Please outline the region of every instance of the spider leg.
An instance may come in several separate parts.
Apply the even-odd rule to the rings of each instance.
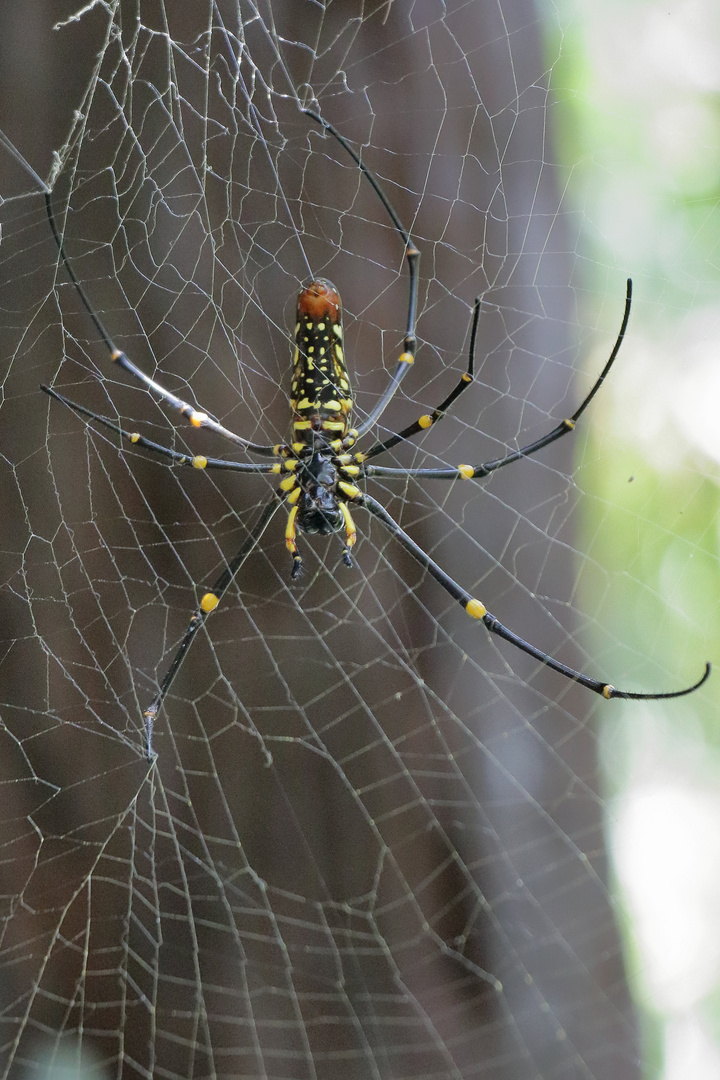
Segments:
[[[575,429],[577,421],[590,403],[600,388],[617,356],[625,335],[630,313],[632,294],[632,282],[628,278],[626,290],[626,298],[623,319],[615,344],[603,369],[589,392],[571,417],[563,420],[550,432],[527,445],[500,458],[476,466],[462,465],[449,469],[399,469],[386,467],[368,466],[365,474],[369,476],[398,477],[410,476],[440,479],[454,479],[461,477],[468,479],[476,479],[484,477],[502,467],[522,458],[527,458]]]
[[[697,682],[681,690],[655,693],[634,692],[618,690],[613,685],[592,678],[556,660],[547,653],[524,640],[503,624],[478,600],[467,592],[421,549],[390,515],[379,502],[355,488],[352,501],[365,509],[384,524],[387,529],[416,560],[465,610],[469,616],[482,621],[489,632],[495,634],[565,677],[608,699],[615,698],[641,700],[654,700],[681,697],[698,689],[709,677],[711,665],[707,663],[703,674]]]
[[[346,540],[343,552],[343,561],[345,566],[352,567],[351,551],[356,542],[357,535],[354,522],[346,503],[340,499],[339,505],[344,521],[346,529]]]
[[[286,525],[285,538],[286,546],[291,555],[293,560],[293,564],[291,572],[291,580],[296,581],[300,576],[302,572],[303,561],[302,557],[299,553],[297,543],[297,528],[296,521],[299,508],[297,503],[297,499],[301,492],[299,488],[295,488],[289,499],[293,500]],[[297,492],[295,499],[291,496]]]
[[[219,469],[247,473],[280,473],[284,471],[292,472],[295,464],[294,458],[289,461],[272,465],[263,463],[241,463],[199,455],[184,454],[156,443],[135,432],[128,432],[111,421],[68,399],[48,386],[41,385],[41,389],[47,394],[92,421],[102,425],[119,435],[129,443],[162,455],[179,465],[191,466],[197,469]]]
[[[104,325],[91,303],[73,268],[65,250],[64,243],[56,222],[52,205],[50,189],[44,188],[45,202],[50,226],[66,272],[96,328],[113,361],[167,404],[176,409],[196,428],[207,428],[249,452],[264,456],[276,456],[277,447],[253,443],[237,435],[203,412],[167,390],[156,381],[152,379],[130,360],[124,352],[116,347]]]
[[[418,269],[420,253],[380,185],[378,180],[343,136],[326,120],[310,109],[301,110],[332,135],[352,158],[375,191],[390,217],[395,228],[405,243],[405,253],[409,274],[409,292],[407,324],[402,351],[388,386],[368,416],[353,432],[353,442],[363,436],[379,419],[394,396],[402,380],[413,362],[416,345],[416,327],[419,283],[418,278]]]
[[[198,630],[204,623],[209,613],[217,607],[225,592],[244,563],[256,546],[270,521],[285,499],[285,494],[277,490],[265,507],[238,551],[208,592],[203,595],[198,607],[192,616],[176,653],[162,680],[158,692],[144,714],[147,760],[152,761],[155,756],[152,744],[153,733],[156,716]]]
[[[431,414],[425,414],[398,433],[371,447],[367,452],[357,456],[358,460],[366,461],[383,453],[401,442],[409,439],[419,432],[427,430],[443,417],[449,408],[457,399],[460,395],[474,380],[474,358],[480,310],[480,298],[476,298],[473,311],[467,371],[460,378],[459,382],[441,404],[435,408]]]

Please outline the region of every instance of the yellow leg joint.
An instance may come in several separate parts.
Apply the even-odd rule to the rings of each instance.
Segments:
[[[345,522],[346,530],[346,547],[348,550],[353,547],[356,542],[357,536],[356,530],[352,516],[347,506],[344,502],[340,502],[339,505]]]
[[[198,454],[197,456],[193,457],[192,462],[193,467],[200,469],[205,469],[207,466],[207,458]]]
[[[296,503],[292,508],[289,514],[285,533],[286,545],[291,554],[295,555],[297,551],[296,538],[296,520],[298,512],[298,507]]]
[[[465,607],[467,614],[474,619],[482,619],[487,613],[486,607],[478,599],[471,599]]]
[[[206,613],[206,614],[211,612],[219,605],[219,599],[213,592],[208,592],[202,597],[200,605],[202,611]]]
[[[197,428],[201,427],[207,422],[208,418],[207,414],[197,411],[195,411],[190,414],[189,419],[191,425]]]
[[[350,552],[356,541],[357,535],[353,520],[347,505],[343,502],[339,502],[339,506],[341,510],[345,523],[346,529],[346,543],[343,552],[343,562],[348,567],[352,567],[352,561]]]
[[[612,698],[615,692],[615,687],[610,684],[608,684],[603,687],[602,692],[602,696],[609,700]]]
[[[425,414],[418,419],[418,424],[421,429],[426,429],[432,426],[433,422],[433,418],[430,414]]]
[[[412,353],[405,351],[399,357],[397,362],[402,363],[410,364],[414,363],[414,357]]]
[[[474,477],[475,471],[473,467],[465,464],[458,465],[458,472],[463,478],[470,479]]]

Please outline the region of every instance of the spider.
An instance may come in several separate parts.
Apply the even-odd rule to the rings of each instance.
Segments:
[[[361,490],[360,483],[375,476],[386,479],[479,480],[516,461],[527,458],[574,430],[578,421],[602,385],[622,345],[630,314],[633,284],[628,280],[622,323],[610,356],[591,389],[572,416],[521,448],[475,466],[462,464],[454,468],[393,468],[374,463],[388,450],[435,425],[472,382],[481,299],[475,299],[471,322],[467,368],[449,395],[431,412],[362,452],[352,448],[378,423],[415,358],[419,252],[371,170],[338,131],[325,119],[308,109],[303,111],[342,145],[373,188],[404,244],[409,278],[407,326],[402,350],[386,389],[368,416],[356,427],[351,427],[352,393],[343,351],[342,305],[338,290],[327,280],[319,277],[299,291],[290,405],[293,413],[291,443],[263,446],[239,436],[202,411],[171,393],[140,369],[121,349],[117,348],[75,274],[54,216],[50,190],[18,153],[14,152],[44,189],[48,220],[65,269],[114,363],[198,428],[207,428],[250,455],[273,460],[254,463],[186,455],[123,428],[44,385],[42,390],[92,422],[108,428],[128,443],[158,454],[179,466],[273,475],[282,478],[242,544],[210,589],[201,598],[155,696],[143,715],[147,760],[154,759],[153,736],[156,717],[199,628],[216,607],[282,504],[289,508],[284,540],[292,557],[292,580],[300,575],[303,560],[297,545],[297,532],[326,535],[345,531],[343,560],[349,567],[356,534],[352,511],[362,509],[381,522],[388,531],[471,617],[482,622],[488,631],[565,677],[608,699],[656,700],[679,697],[697,690],[710,675],[710,663],[696,683],[681,690],[652,693],[624,691],[569,667],[512,631],[459,584],[418,545],[375,498]]]

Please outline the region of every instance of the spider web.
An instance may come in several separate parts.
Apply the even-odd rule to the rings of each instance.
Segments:
[[[157,721],[154,763],[145,761],[142,716],[176,650],[199,595],[243,542],[269,492],[266,478],[182,470],[129,447],[38,392],[41,381],[124,427],[178,450],[232,458],[232,447],[186,425],[115,368],[58,260],[38,187],[9,155],[2,155],[3,639],[0,694],[3,777],[2,1076],[353,1078],[619,1078],[640,1076],[644,1058],[628,981],[652,954],[625,954],[606,850],[606,826],[644,803],[609,800],[598,762],[658,785],[673,765],[717,807],[716,790],[677,732],[710,721],[713,687],[684,701],[606,704],[471,623],[459,606],[360,511],[354,569],[343,567],[341,539],[301,537],[306,575],[291,587],[280,513],[189,651]],[[627,689],[670,690],[696,679],[712,652],[716,586],[712,433],[701,444],[686,421],[711,377],[700,342],[717,336],[717,203],[695,179],[695,200],[662,239],[652,229],[662,208],[643,205],[648,172],[627,172],[577,122],[582,114],[597,141],[633,127],[642,108],[593,113],[583,5],[539,8],[526,0],[479,4],[385,1],[163,4],[136,2],[38,5],[36,27],[1,15],[13,47],[2,127],[49,186],[72,266],[114,340],[149,374],[247,439],[268,444],[288,439],[288,379],[296,290],[310,275],[331,277],[343,296],[348,364],[360,419],[385,389],[402,341],[408,296],[403,243],[350,157],[299,111],[317,107],[363,153],[422,252],[417,361],[379,425],[383,437],[440,403],[465,368],[473,297],[482,297],[478,378],[440,425],[387,455],[387,464],[448,467],[493,459],[541,435],[573,411],[613,347],[629,270],[639,296],[618,365],[574,435],[478,484],[379,480],[368,488],[433,558],[520,635],[572,666]],[[665,1076],[681,1076],[687,1064],[666,1032]],[[705,1001],[718,980],[700,974],[681,1003]],[[654,1007],[667,1000],[639,977],[633,994]],[[716,923],[703,938],[706,968],[718,955]]]

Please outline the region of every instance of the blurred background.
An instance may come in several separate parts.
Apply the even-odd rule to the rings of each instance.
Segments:
[[[601,498],[584,520],[585,541],[603,565],[633,565],[640,580],[655,583],[654,594],[628,591],[630,606],[607,614],[630,619],[653,649],[662,607],[676,610],[681,649],[716,660],[718,653],[718,488],[720,372],[718,353],[720,338],[718,161],[720,154],[720,13],[712,3],[694,0],[669,7],[658,3],[565,4],[557,7],[560,57],[553,79],[567,122],[559,125],[563,158],[573,167],[571,186],[584,220],[589,254],[598,259],[599,270],[619,264],[630,268],[637,287],[629,354],[609,382],[590,431],[597,459],[592,463],[593,485]],[[626,711],[602,727],[602,758],[611,793],[608,802],[609,834],[623,908],[633,993],[643,1012],[649,1075],[675,1080],[688,1075],[710,1077],[720,1073],[720,823],[718,689],[713,682],[686,715]],[[638,532],[638,507],[644,517]]]
[[[152,1],[106,5],[31,0],[0,9],[0,126],[44,180],[61,163],[53,196],[75,267],[115,337],[136,361],[252,439],[286,438],[286,378],[295,289],[310,271],[326,273],[342,287],[359,409],[370,409],[393,363],[407,303],[401,244],[348,160],[298,116],[297,104],[315,103],[363,150],[422,249],[418,363],[383,423],[398,427],[440,401],[463,368],[473,296],[483,297],[479,378],[452,416],[394,463],[412,465],[485,461],[542,434],[572,412],[605,362],[619,327],[627,275],[635,285],[630,328],[614,370],[573,436],[486,485],[373,490],[429,552],[519,633],[568,662],[629,689],[668,689],[691,682],[711,659],[717,672],[701,692],[679,702],[604,704],[467,626],[453,605],[364,520],[356,576],[345,578],[334,546],[307,543],[308,579],[291,593],[280,526],[190,656],[157,731],[158,766],[143,761],[140,712],[175,648],[194,603],[195,584],[212,579],[261,506],[265,488],[173,473],[86,431],[80,419],[46,402],[37,384],[51,381],[88,407],[179,448],[196,443],[141,391],[117,376],[64,277],[32,179],[3,151],[0,172],[3,205],[2,612],[4,651],[0,674],[4,803],[3,1076],[116,1075],[421,1076],[711,1078],[720,1074],[720,848],[718,527],[720,15],[707,0],[665,6],[657,2],[444,4],[204,4],[184,13]]]
[[[665,604],[677,610],[679,635],[696,656],[718,657],[718,490],[720,371],[718,352],[720,338],[718,160],[720,153],[720,14],[714,4],[694,0],[688,3],[564,4],[558,7],[561,57],[553,79],[569,122],[559,125],[563,158],[573,165],[573,194],[586,220],[585,236],[601,267],[620,263],[633,271],[637,292],[629,357],[616,371],[599,406],[591,432],[599,458],[592,469],[601,500],[584,520],[585,536],[603,565],[634,566],[641,581],[655,581],[654,596],[637,594],[628,615],[653,649],[659,611]],[[631,984],[643,1014],[649,1052],[648,1075],[666,1078],[717,1076],[720,1069],[720,902],[718,687],[713,683],[679,724],[674,714],[625,713],[602,729],[602,760],[612,791],[608,804],[613,860],[623,902]],[[639,504],[643,515],[641,537],[636,526]]]

